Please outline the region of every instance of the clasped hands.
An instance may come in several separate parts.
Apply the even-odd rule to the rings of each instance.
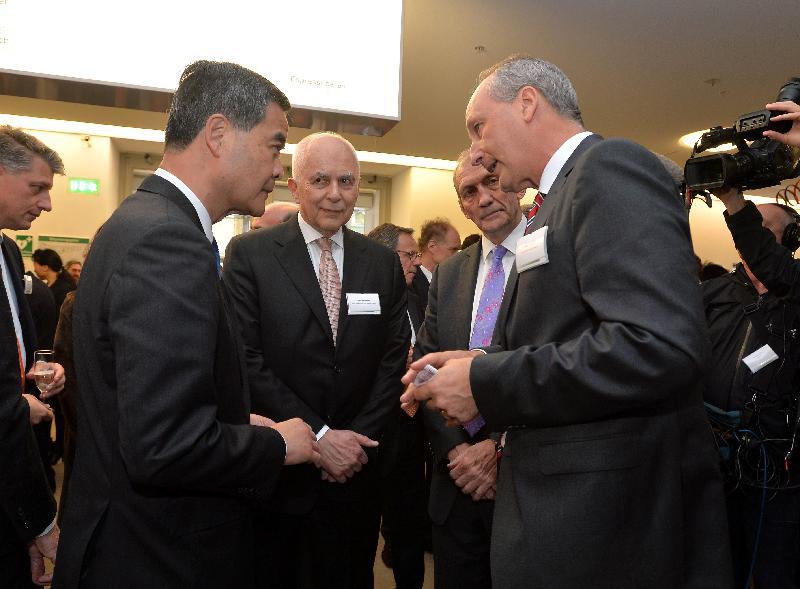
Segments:
[[[402,382],[409,386],[400,398],[402,407],[410,405],[415,401],[426,402],[429,408],[440,412],[449,426],[454,427],[467,422],[476,417],[479,412],[473,397],[469,377],[471,364],[475,356],[482,354],[482,351],[472,351],[459,350],[443,352],[431,353],[412,363],[408,371],[402,378]],[[426,383],[418,387],[414,386],[413,382],[417,375],[428,363],[439,371]]]
[[[300,418],[294,418],[278,423],[262,415],[250,414],[250,425],[270,427],[279,431],[287,444],[287,454],[284,465],[312,463],[321,470],[321,476],[324,481],[344,483],[363,467],[369,460],[363,448],[378,446],[378,442],[354,431],[329,429],[318,442],[312,428]]]
[[[493,439],[487,439],[472,445],[465,443],[460,444],[451,449],[448,455],[448,464],[449,474],[451,478],[464,494],[470,495],[473,501],[488,500],[493,500],[496,494],[497,472],[497,455]]]

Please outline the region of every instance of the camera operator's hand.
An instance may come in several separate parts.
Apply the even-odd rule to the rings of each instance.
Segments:
[[[792,126],[787,133],[782,134],[777,132],[768,130],[763,132],[764,136],[778,141],[788,145],[800,147],[800,105],[791,101],[780,102],[767,104],[766,108],[772,111],[783,111],[783,114],[771,117],[771,121],[792,121]]]
[[[746,202],[740,189],[735,187],[730,187],[724,186],[720,188],[712,189],[712,193],[725,205],[728,214],[732,215],[740,211],[745,206]]]

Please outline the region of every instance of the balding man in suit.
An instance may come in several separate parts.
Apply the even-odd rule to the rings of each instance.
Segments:
[[[233,296],[243,331],[253,407],[276,418],[300,417],[309,423],[318,437],[322,461],[322,473],[312,468],[298,469],[282,477],[281,496],[261,519],[269,529],[270,553],[278,558],[266,565],[269,587],[371,588],[380,514],[375,448],[391,414],[397,408],[410,337],[410,328],[406,311],[406,286],[397,254],[346,227],[358,198],[359,167],[354,147],[337,134],[321,133],[306,137],[296,145],[289,186],[301,210],[295,218],[269,229],[250,232],[232,240],[226,259],[225,282]]]

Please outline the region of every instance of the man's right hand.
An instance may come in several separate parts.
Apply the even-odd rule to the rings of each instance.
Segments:
[[[320,466],[320,449],[313,431],[307,423],[299,418],[293,418],[288,420],[277,423],[270,427],[278,431],[282,436],[286,444],[287,452],[284,465],[293,465],[311,462],[318,467]]]
[[[44,421],[48,422],[53,420],[54,416],[53,412],[49,405],[43,403],[34,396],[30,394],[24,393],[23,396],[29,405],[30,415],[29,419],[31,425],[36,425]]]
[[[791,121],[792,125],[787,133],[783,134],[768,130],[763,132],[764,136],[778,141],[788,145],[800,147],[800,105],[791,101],[786,101],[782,102],[766,104],[766,108],[772,111],[783,111],[783,114],[771,117],[771,121]]]
[[[379,443],[361,434],[348,430],[337,430],[329,429],[319,442],[323,470],[322,479],[342,483],[361,470],[362,466],[368,462],[368,458],[362,447],[377,447]]]
[[[45,535],[36,538],[28,547],[30,562],[32,583],[42,586],[52,583],[52,574],[45,574],[45,566],[44,559],[48,558],[54,565],[56,561],[56,555],[60,533],[58,526],[54,525],[53,529]]]

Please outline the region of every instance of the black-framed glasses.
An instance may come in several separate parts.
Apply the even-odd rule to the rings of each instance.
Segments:
[[[420,258],[421,254],[417,251],[410,251],[396,250],[397,253],[406,256],[408,259],[408,261],[412,262],[416,259]]]

